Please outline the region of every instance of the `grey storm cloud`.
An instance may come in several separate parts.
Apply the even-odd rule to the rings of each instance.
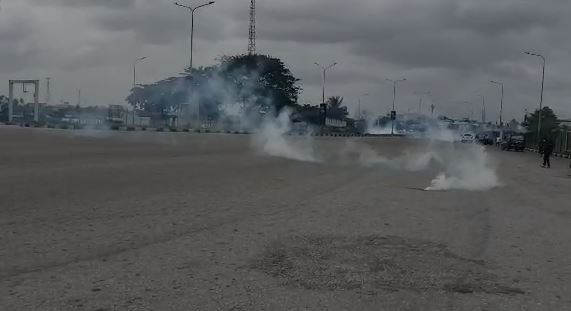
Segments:
[[[36,4],[68,6],[73,7],[84,7],[97,6],[111,8],[111,9],[118,8],[131,8],[135,6],[137,0],[35,0],[29,1]]]
[[[261,13],[262,19],[269,27],[264,31],[268,37],[283,40],[347,44],[359,55],[393,61],[405,66],[450,67],[475,67],[513,53],[517,48],[513,43],[526,37],[531,31],[547,30],[558,25],[562,17],[557,14],[558,7],[527,1],[511,6],[495,1],[494,5],[462,6],[458,1],[444,0],[427,1],[409,0],[393,1],[386,5],[354,5],[345,1],[329,1],[325,8],[319,8],[320,2],[313,2],[314,9],[300,7],[295,10],[274,10],[266,6],[266,12]]]
[[[564,115],[571,117],[571,79],[568,75],[571,44],[568,39],[568,31],[571,27],[571,3],[567,0],[325,0],[300,1],[258,0],[258,51],[281,57],[302,80],[304,89],[302,101],[315,102],[320,98],[320,75],[313,62],[339,61],[339,65],[329,76],[328,94],[345,96],[347,104],[352,105],[363,92],[370,93],[370,109],[384,113],[384,104],[393,95],[382,82],[388,77],[408,77],[408,82],[402,86],[401,107],[412,106],[417,100],[414,91],[431,90],[433,99],[443,112],[460,113],[464,111],[453,103],[476,100],[478,94],[485,95],[492,106],[498,92],[488,81],[492,79],[506,82],[506,115],[520,118],[523,110],[536,107],[540,64],[539,60],[523,54],[526,49],[544,53],[548,59],[546,103]],[[73,94],[81,77],[89,76],[94,85],[91,94],[103,93],[121,103],[126,96],[131,82],[123,76],[129,76],[132,59],[140,55],[150,56],[140,71],[143,80],[152,81],[180,72],[187,60],[190,19],[188,12],[174,6],[173,1],[141,0],[3,0],[0,15],[0,80],[37,74],[63,77],[60,87],[63,94]],[[196,57],[200,64],[211,64],[218,55],[244,53],[246,47],[249,1],[218,0],[215,5],[201,10],[197,15]],[[489,109],[492,118],[498,117],[495,107]],[[0,93],[6,88],[0,81]],[[180,0],[188,4],[201,2]],[[75,81],[67,86],[63,81]]]

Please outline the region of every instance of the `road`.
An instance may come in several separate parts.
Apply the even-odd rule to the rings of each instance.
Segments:
[[[567,160],[554,159],[551,171],[539,167],[540,159],[536,154],[487,150],[497,169],[500,186],[489,191],[424,191],[439,170],[405,171],[385,166],[364,165],[332,155],[347,147],[347,138],[318,138],[313,144],[328,160],[321,163],[302,162],[264,155],[253,150],[249,135],[166,133],[112,133],[25,129],[1,127],[0,134],[0,310],[12,310],[444,310],[571,310],[571,181]],[[416,143],[402,139],[378,138],[356,138],[351,140],[391,157]]]

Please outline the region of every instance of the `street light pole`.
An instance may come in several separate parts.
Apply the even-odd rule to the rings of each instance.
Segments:
[[[322,93],[322,103],[325,104],[325,94],[326,76],[326,72],[331,69],[338,64],[337,63],[337,62],[331,64],[327,66],[323,66],[316,62],[314,64],[322,69],[323,78]]]
[[[210,2],[194,7],[183,5],[175,1],[175,5],[189,10],[191,13],[191,28],[190,49],[191,49],[190,54],[190,64],[189,71],[192,75],[193,67],[193,52],[194,30],[194,14],[197,9],[211,5],[215,3],[215,1],[210,1]],[[199,130],[201,128],[200,113],[200,103],[198,103],[197,106],[197,126]]]
[[[359,95],[358,104],[358,119],[360,120],[362,119],[361,108],[361,97],[368,96],[370,95],[367,93],[365,93],[360,96]]]
[[[214,4],[216,2],[214,1],[210,1],[210,2],[194,7],[184,5],[177,2],[175,2],[175,5],[189,10],[191,13],[191,28],[190,49],[191,49],[190,56],[190,70],[192,73],[193,67],[193,53],[194,23],[194,14],[197,9]]]
[[[399,82],[403,82],[407,80],[406,78],[395,80],[389,79],[387,78],[386,80],[393,83],[393,99],[392,110],[395,114],[394,118],[393,115],[393,113],[391,113],[391,120],[392,118],[391,127],[391,135],[394,135],[394,128],[396,116],[396,110],[395,106],[396,102],[396,89],[397,85]]]
[[[485,97],[484,95],[480,96],[482,97],[482,123],[485,123],[486,121],[486,112]]]
[[[136,67],[137,63],[146,59],[148,58],[146,57],[142,57],[135,60],[133,66],[133,89],[137,88],[136,87]]]
[[[425,91],[427,92],[414,92],[416,93],[414,94],[419,96],[419,114],[422,114],[422,110],[423,96],[428,95],[432,94],[431,93],[430,91]]]
[[[135,89],[136,89],[136,67],[137,63],[146,59],[148,58],[146,57],[141,57],[137,59],[136,59],[133,64],[133,99],[136,107],[138,100]]]
[[[491,81],[490,82],[492,83],[501,86],[501,94],[500,111],[500,117],[499,115],[500,126],[503,126],[502,113],[503,115],[503,109],[504,91],[504,84],[503,82]]]
[[[470,121],[474,120],[473,119],[474,113],[474,104],[471,102],[470,102],[467,101],[463,103],[469,105],[470,109]]]
[[[537,141],[539,144],[541,137],[542,115],[543,102],[544,90],[545,75],[546,63],[546,59],[543,55],[536,53],[529,52],[525,52],[525,54],[533,56],[540,57],[541,58],[543,62],[542,77],[541,89],[540,98],[540,105],[538,115],[538,120],[537,137]]]

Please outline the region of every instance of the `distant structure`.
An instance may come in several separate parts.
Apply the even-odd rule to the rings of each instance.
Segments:
[[[39,98],[40,80],[9,80],[9,91],[8,114],[8,120],[10,123],[13,121],[14,113],[13,105],[14,101],[14,85],[19,84],[23,85],[24,93],[26,93],[25,86],[30,84],[34,85],[34,121],[37,122],[39,121]]]
[[[47,77],[46,80],[46,96],[45,101],[47,105],[51,104],[51,93],[50,82],[52,78],[51,77]]]
[[[482,123],[486,123],[486,107],[485,98],[486,97],[482,96],[482,113],[481,120],[482,118]]]
[[[255,0],[251,0],[250,11],[250,16],[249,35],[248,54],[253,56],[256,52],[256,23]]]

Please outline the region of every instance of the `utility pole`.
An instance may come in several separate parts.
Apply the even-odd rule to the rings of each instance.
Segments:
[[[251,0],[250,9],[250,16],[249,33],[248,54],[251,55],[255,55],[256,51],[256,5],[255,0]]]
[[[486,121],[486,112],[485,97],[484,95],[480,96],[482,97],[482,113],[481,120],[482,118],[482,123],[485,123]]]
[[[493,85],[494,84],[501,86],[501,94],[500,109],[499,122],[501,128],[503,125],[503,121],[502,117],[503,113],[503,109],[504,91],[504,82],[490,81]]]
[[[424,92],[415,92],[414,94],[419,96],[419,108],[418,113],[421,114],[422,114],[422,108],[423,100],[423,96],[432,94],[428,91]]]
[[[541,58],[543,62],[542,77],[541,87],[540,98],[540,102],[538,116],[537,140],[538,145],[539,144],[541,139],[542,116],[543,103],[544,91],[545,73],[546,65],[546,59],[543,55],[536,53],[529,52],[525,52],[525,54],[533,56],[540,57]]]
[[[50,82],[52,78],[51,77],[47,77],[46,80],[46,86],[47,88],[45,101],[47,106],[48,105],[49,105],[51,101],[51,93]]]
[[[391,115],[392,122],[391,123],[391,136],[395,135],[394,134],[394,130],[396,117],[396,93],[397,83],[407,81],[407,79],[405,78],[397,80],[387,79],[386,80],[393,83],[393,99]]]
[[[322,92],[322,104],[325,104],[325,93],[326,79],[326,75],[327,71],[331,69],[338,64],[337,63],[337,62],[331,64],[327,66],[320,65],[319,63],[315,62],[315,65],[321,68],[322,70],[323,77]]]
[[[137,63],[146,59],[148,58],[146,57],[141,57],[137,59],[136,59],[133,64],[133,90],[135,90],[136,86],[136,67]]]
[[[146,57],[141,57],[137,59],[136,59],[133,64],[133,92],[134,108],[137,107],[138,102],[138,98],[136,92],[137,79],[136,74],[136,67],[137,63],[146,59],[148,58]]]
[[[357,116],[359,120],[362,118],[361,109],[361,97],[365,96],[369,96],[369,94],[367,93],[365,93],[360,96],[359,95],[358,102],[358,116]]]
[[[474,119],[474,106],[472,102],[470,102],[467,101],[463,103],[467,105],[470,107],[470,115],[469,119],[470,121]]]

